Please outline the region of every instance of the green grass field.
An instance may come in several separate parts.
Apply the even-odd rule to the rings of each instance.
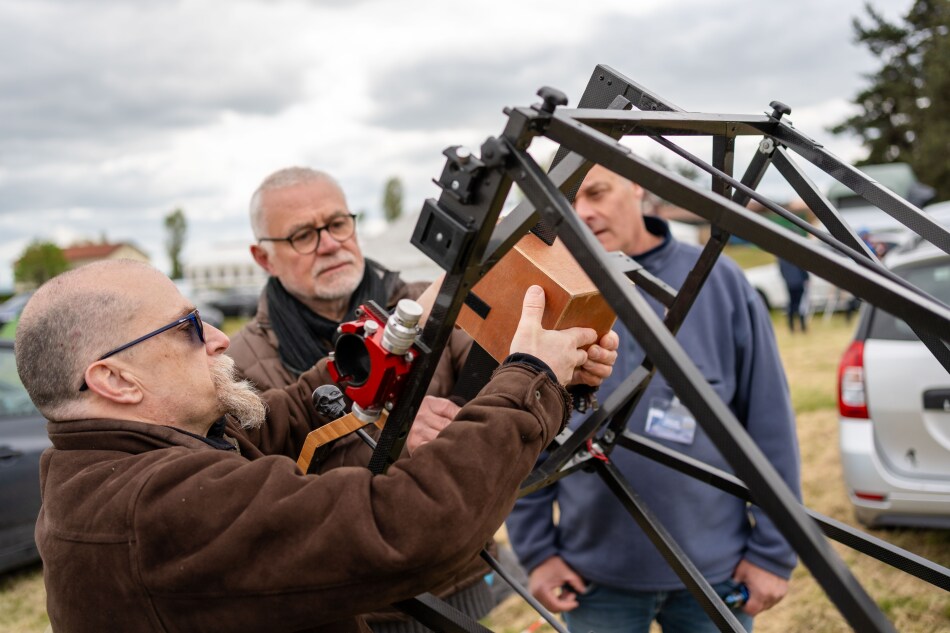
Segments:
[[[798,414],[798,431],[802,454],[803,492],[806,506],[833,518],[856,526],[842,481],[837,444],[837,422],[835,406],[835,384],[837,363],[852,334],[852,326],[837,315],[831,320],[813,319],[808,335],[789,335],[781,319],[775,316],[776,334],[788,377],[794,405]],[[950,596],[942,590],[835,543],[834,547],[855,576],[899,631],[912,633],[933,633],[950,630]],[[799,565],[790,584],[790,593],[782,603],[756,620],[756,633],[818,633],[848,631],[849,627],[805,568]],[[48,625],[44,609],[45,595],[40,567],[33,567],[0,578],[0,633],[44,633]],[[945,566],[950,566],[950,531],[902,530],[872,530],[873,535]],[[485,622],[493,631],[518,633],[533,625],[539,616],[515,596],[499,606]],[[225,331],[234,331],[240,323],[225,323]],[[545,624],[538,632],[552,630]]]

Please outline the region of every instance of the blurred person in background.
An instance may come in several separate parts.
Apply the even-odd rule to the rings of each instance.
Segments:
[[[785,283],[788,294],[788,300],[786,308],[787,321],[790,332],[794,333],[798,322],[802,333],[807,332],[807,293],[809,272],[786,260],[779,258],[778,264],[781,275]]]
[[[578,472],[518,501],[506,524],[513,548],[529,574],[529,588],[546,608],[562,614],[574,633],[647,633],[655,620],[665,633],[710,633],[719,630],[607,485],[595,474]],[[676,337],[720,398],[727,404],[791,489],[800,498],[799,461],[793,411],[769,316],[739,268],[727,257],[719,257]],[[621,449],[612,451],[610,458],[720,596],[748,596],[744,604],[738,601],[733,613],[751,631],[753,616],[775,605],[787,593],[787,581],[796,563],[795,553],[766,514],[736,497],[633,452]],[[583,180],[575,199],[574,208],[608,252],[621,250],[673,288],[680,288],[702,249],[675,241],[664,219],[644,216],[641,207],[642,187],[596,164]],[[655,374],[626,428],[714,467],[731,472],[731,468],[661,374]],[[615,324],[621,342],[614,373],[600,386],[603,400],[644,361],[644,350],[622,323]],[[644,298],[662,318],[665,307],[644,292]],[[575,413],[570,424],[575,428],[583,419]],[[560,514],[557,522],[553,521],[555,503]]]

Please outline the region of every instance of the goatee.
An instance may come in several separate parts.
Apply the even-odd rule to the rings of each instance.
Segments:
[[[225,355],[219,355],[213,362],[211,368],[211,374],[217,397],[225,413],[235,417],[244,429],[255,429],[261,426],[265,420],[266,414],[266,404],[259,396],[257,391],[249,381],[239,379],[233,359]]]

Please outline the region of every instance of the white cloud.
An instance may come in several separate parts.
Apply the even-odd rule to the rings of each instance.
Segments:
[[[398,174],[405,186],[404,208],[413,210],[438,192],[430,180],[440,174],[446,145],[477,146],[504,126],[503,107],[533,104],[541,84],[564,89],[575,104],[595,64],[606,63],[690,111],[761,113],[772,98],[789,102],[797,126],[849,160],[861,154],[853,140],[831,137],[823,129],[842,118],[874,59],[851,43],[851,17],[862,12],[863,0],[775,4],[725,0],[714,7],[698,0],[650,1],[512,3],[497,1],[450,5],[420,0],[347,2],[182,0],[174,3],[54,0],[0,4],[0,195],[0,288],[10,276],[2,272],[30,240],[81,236],[131,240],[149,252],[159,267],[168,268],[163,249],[162,217],[176,207],[184,208],[190,224],[186,255],[210,250],[217,240],[248,240],[246,205],[252,191],[268,172],[295,163],[323,168],[338,176],[354,209],[377,214],[385,178]],[[906,12],[910,0],[887,4],[886,16]]]

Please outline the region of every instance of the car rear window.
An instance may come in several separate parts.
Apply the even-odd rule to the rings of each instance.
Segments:
[[[898,275],[906,279],[917,287],[945,303],[950,305],[950,259],[940,259],[893,271]],[[875,308],[871,316],[868,338],[892,340],[917,340],[917,336],[903,320],[896,317],[879,308]]]

